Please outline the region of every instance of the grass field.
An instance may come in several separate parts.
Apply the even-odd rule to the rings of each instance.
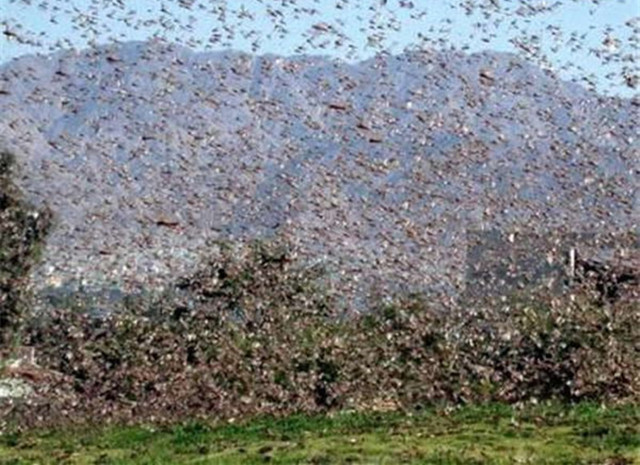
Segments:
[[[592,404],[581,404],[573,407],[551,406],[534,406],[519,410],[503,405],[465,407],[448,412],[442,409],[434,409],[410,415],[401,413],[342,413],[329,416],[310,416],[296,415],[279,419],[263,418],[240,424],[211,425],[195,423],[159,428],[141,426],[133,427],[86,428],[73,430],[0,435],[0,464],[241,464],[277,463],[282,464],[400,464],[640,464],[640,405],[604,409]]]

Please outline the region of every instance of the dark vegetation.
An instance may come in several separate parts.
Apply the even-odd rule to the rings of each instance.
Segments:
[[[38,210],[23,199],[19,190],[12,181],[12,175],[15,163],[15,158],[10,152],[0,151],[0,347],[6,346],[11,343],[19,330],[22,322],[24,310],[23,304],[25,300],[27,289],[25,280],[40,251],[44,240],[51,224],[51,213],[47,210]]]
[[[615,305],[597,306],[585,297],[529,301],[512,299],[509,305],[485,307],[465,305],[445,312],[433,310],[424,297],[408,295],[359,315],[338,315],[318,271],[298,267],[285,248],[257,243],[240,250],[230,250],[206,263],[201,270],[178,282],[176,289],[150,301],[130,301],[126,310],[99,319],[77,309],[61,308],[30,323],[23,343],[37,348],[39,366],[48,373],[47,382],[37,386],[37,394],[27,403],[15,403],[8,414],[14,422],[32,426],[83,421],[168,422],[199,418],[243,418],[263,414],[319,413],[334,410],[419,409],[441,402],[452,404],[557,400],[563,401],[636,402],[640,395],[640,322],[636,301],[619,301]]]
[[[624,294],[625,290],[630,289],[637,289],[640,282],[640,269],[636,268],[640,264],[639,262],[631,263],[626,266],[612,267],[602,262],[595,259],[583,258],[578,256],[576,262],[577,273],[576,280],[579,282],[589,282],[593,283],[593,288],[598,296],[598,303],[603,304],[606,302],[614,302]]]
[[[567,297],[511,296],[500,304],[472,302],[442,310],[431,305],[427,296],[403,295],[373,306],[367,313],[341,314],[323,269],[303,266],[286,244],[257,242],[240,247],[229,246],[203,263],[192,275],[178,279],[172,288],[150,298],[129,298],[121,311],[96,316],[82,308],[64,305],[26,321],[21,337],[22,345],[35,348],[38,364],[19,374],[34,385],[34,395],[1,404],[5,425],[13,428],[110,421],[131,423],[152,422],[157,424],[209,418],[234,419],[263,415],[313,414],[341,410],[419,410],[438,403],[455,404],[557,400],[563,402],[637,402],[640,398],[640,313],[637,298],[619,299],[614,303],[598,304],[587,289]],[[3,209],[2,254],[3,314],[12,329],[18,327],[21,305],[25,306],[24,278],[50,222],[50,215],[33,216],[10,184],[3,182]]]

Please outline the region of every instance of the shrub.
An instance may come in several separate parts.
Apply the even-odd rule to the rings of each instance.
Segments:
[[[342,315],[334,312],[335,305],[318,272],[298,265],[287,250],[259,243],[239,250],[225,252],[206,262],[198,272],[177,282],[176,288],[142,309],[135,308],[100,319],[65,308],[30,326],[28,343],[37,347],[41,366],[61,375],[40,389],[42,397],[14,409],[13,416],[27,423],[54,423],[85,420],[166,421],[213,416],[218,418],[298,412],[315,412],[333,409],[416,408],[439,402],[460,403],[494,401],[513,402],[554,399],[571,402],[586,399],[605,402],[640,400],[640,358],[637,353],[640,331],[638,304],[632,301],[602,307],[578,298],[537,300],[535,305],[523,299],[506,306],[470,305],[435,311],[425,296],[402,296],[365,314]]]

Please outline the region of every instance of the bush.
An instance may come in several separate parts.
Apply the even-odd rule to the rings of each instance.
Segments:
[[[20,327],[24,315],[26,292],[26,279],[31,268],[38,256],[47,233],[51,224],[51,214],[47,209],[39,211],[35,209],[23,199],[18,189],[13,183],[11,178],[15,161],[14,155],[7,152],[0,152],[0,348],[12,342]]]
[[[14,416],[27,423],[54,423],[91,420],[168,421],[213,416],[220,418],[298,412],[317,412],[332,409],[413,409],[439,402],[455,403],[557,399],[570,402],[586,399],[605,402],[640,400],[640,358],[636,356],[640,335],[638,304],[632,301],[604,307],[579,299],[550,299],[533,304],[523,301],[502,307],[469,306],[452,308],[448,313],[434,310],[424,296],[404,296],[362,315],[340,316],[317,271],[299,266],[286,249],[256,243],[244,249],[222,253],[190,277],[179,280],[175,289],[148,305],[98,319],[75,311],[61,310],[30,326],[28,342],[37,348],[42,366],[59,374],[56,381],[40,388],[41,397],[13,410]]]

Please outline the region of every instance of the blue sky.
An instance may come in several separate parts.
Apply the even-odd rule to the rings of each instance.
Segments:
[[[565,79],[591,79],[600,92],[631,96],[635,91],[624,84],[623,68],[628,68],[627,74],[637,72],[638,36],[633,29],[640,27],[640,2],[636,0],[465,0],[367,0],[95,0],[0,0],[0,22],[3,28],[33,42],[38,42],[37,46],[25,44],[3,34],[0,39],[0,63],[25,53],[46,53],[71,46],[83,49],[91,42],[104,43],[113,40],[144,40],[156,35],[199,49],[232,48],[249,52],[287,54],[302,53],[332,55],[349,60],[364,59],[381,50],[397,53],[408,47],[457,47],[473,52],[487,49],[516,52],[555,70]]]

